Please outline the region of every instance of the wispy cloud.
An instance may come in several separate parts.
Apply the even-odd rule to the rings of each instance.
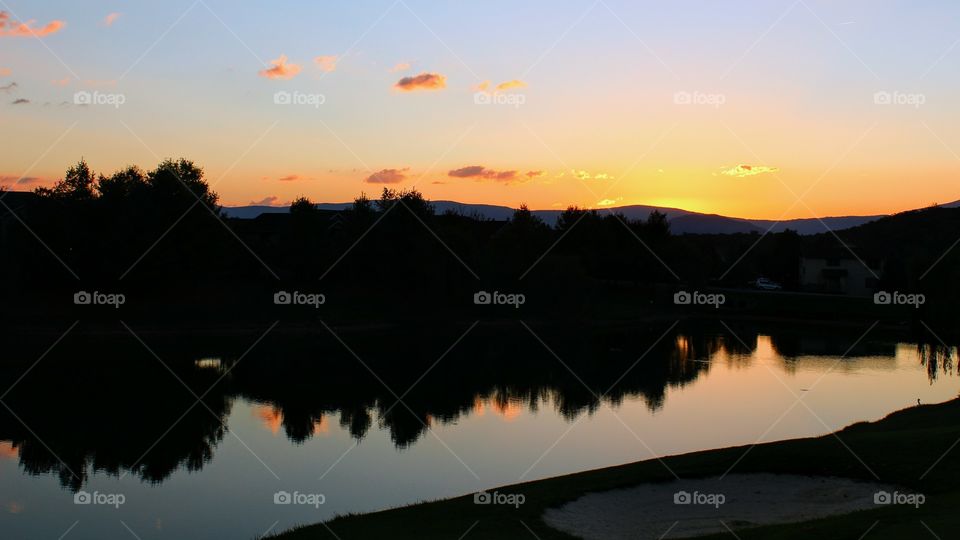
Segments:
[[[741,178],[753,176],[770,173],[775,173],[779,171],[779,168],[773,167],[740,164],[735,167],[723,170],[721,174],[728,176]]]
[[[4,91],[3,92],[8,94],[20,86],[15,82],[11,82],[3,86],[0,86],[0,91]]]
[[[102,24],[107,27],[111,27],[121,16],[121,14],[115,12],[109,14],[103,19]]]
[[[63,29],[65,22],[58,20],[51,21],[42,27],[34,27],[35,21],[31,20],[24,22],[13,21],[8,11],[0,11],[0,37],[42,37],[56,33]]]
[[[0,68],[0,76],[8,76],[12,74],[12,70],[9,68]]]
[[[620,198],[616,199],[612,199],[606,198],[597,202],[596,205],[602,207],[608,207],[618,203],[621,199]]]
[[[304,177],[300,175],[296,174],[292,174],[278,178],[279,181],[289,182],[304,179]]]
[[[501,83],[497,85],[497,90],[503,91],[516,88],[522,88],[528,86],[526,82],[519,80],[512,80]]]
[[[314,58],[314,61],[321,70],[325,72],[332,72],[336,70],[338,58],[337,56],[329,55],[324,55],[322,56],[318,56]]]
[[[38,177],[22,177],[14,175],[0,175],[0,185],[9,187],[38,184],[45,182],[45,179]]]
[[[374,173],[367,177],[363,182],[375,184],[395,184],[400,183],[407,179],[407,173],[410,168],[404,168],[402,169],[384,169]]]
[[[11,103],[14,105],[20,105],[29,104],[31,103],[29,99],[24,98],[20,98],[15,100]]]
[[[289,63],[286,55],[281,54],[280,57],[270,62],[272,67],[260,71],[258,75],[270,79],[291,79],[301,72],[302,68],[300,65]]]
[[[588,171],[584,170],[571,170],[570,173],[576,178],[580,180],[610,180],[615,178],[607,173],[592,173]]]
[[[409,92],[421,90],[430,91],[440,90],[446,88],[446,77],[440,74],[434,73],[422,73],[415,76],[402,78],[394,86],[395,89],[405,92]]]
[[[412,68],[412,64],[409,62],[400,62],[395,65],[389,70],[387,70],[391,73],[396,73],[406,71]]]
[[[283,204],[277,196],[269,196],[257,201],[250,201],[248,205],[261,206],[282,206]]]
[[[51,83],[52,84],[56,86],[65,87],[69,85],[71,81],[70,77],[65,77],[65,78],[58,80],[52,80]]]
[[[499,171],[487,168],[483,166],[469,166],[452,170],[448,172],[448,176],[455,178],[468,178],[476,180],[489,180],[506,183],[521,182],[535,178],[543,175],[544,171],[529,171],[522,174],[516,170],[509,170]]]

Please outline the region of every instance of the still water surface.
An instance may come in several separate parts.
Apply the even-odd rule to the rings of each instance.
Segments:
[[[528,334],[525,346],[493,345],[489,336],[458,343],[469,352],[442,356],[452,339],[428,350],[389,344],[390,357],[421,354],[424,368],[406,370],[377,360],[375,351],[337,356],[317,350],[289,352],[274,343],[259,355],[240,352],[211,355],[216,346],[157,348],[155,358],[127,342],[102,367],[68,368],[47,358],[18,383],[23,366],[9,369],[2,388],[12,386],[0,416],[0,530],[4,539],[69,538],[251,538],[348,512],[362,512],[468,493],[502,485],[689,451],[823,434],[861,420],[873,420],[920,401],[931,404],[957,397],[960,381],[952,372],[956,348],[878,341],[854,335],[826,338],[794,333],[783,337],[739,328],[735,334],[674,330],[635,337],[629,332],[587,339],[587,345]],[[308,497],[322,493],[323,505],[273,503],[278,491]],[[75,504],[77,494],[115,503],[121,497],[123,505]],[[419,376],[441,358],[422,380]]]

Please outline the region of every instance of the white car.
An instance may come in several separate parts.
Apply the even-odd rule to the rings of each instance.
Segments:
[[[783,288],[780,284],[766,278],[759,278],[754,282],[754,286],[758,289],[763,290],[780,290]]]

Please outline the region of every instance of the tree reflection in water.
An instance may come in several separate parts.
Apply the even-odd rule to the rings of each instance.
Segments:
[[[667,389],[689,385],[719,361],[731,367],[748,366],[757,356],[769,355],[789,370],[801,357],[814,355],[895,357],[895,345],[867,341],[848,351],[852,338],[780,333],[762,337],[755,328],[669,328],[661,327],[590,330],[532,328],[536,336],[522,328],[475,329],[444,357],[444,348],[461,336],[463,328],[343,333],[342,338],[362,360],[358,359],[327,333],[272,334],[245,355],[249,343],[235,338],[185,339],[181,337],[150,339],[160,361],[130,335],[99,339],[67,338],[31,370],[32,356],[49,344],[26,344],[8,352],[11,359],[0,372],[0,386],[10,389],[0,414],[0,452],[16,457],[27,474],[56,474],[65,488],[78,491],[95,472],[114,476],[133,475],[146,482],[159,483],[179,469],[198,470],[211,460],[224,435],[233,400],[240,398],[254,402],[263,422],[299,445],[336,422],[359,442],[375,425],[388,431],[397,449],[415,444],[431,425],[452,423],[465,416],[493,412],[506,417],[550,407],[569,421],[596,412],[604,403],[616,407],[628,399],[640,399],[654,412],[663,407]],[[940,373],[952,373],[954,348],[921,343],[917,351],[932,380]]]

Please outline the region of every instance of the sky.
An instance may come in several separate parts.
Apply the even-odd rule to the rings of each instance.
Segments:
[[[134,163],[148,170],[166,157],[185,157],[202,166],[224,205],[283,204],[303,194],[316,202],[345,202],[364,192],[375,197],[383,188],[418,189],[431,199],[550,209],[576,205],[593,208],[646,204],[743,217],[774,219],[895,212],[960,199],[960,100],[960,4],[948,1],[845,0],[687,1],[656,2],[621,0],[506,1],[364,0],[353,2],[217,0],[120,1],[0,0],[0,185],[21,191],[52,183],[81,157],[104,175]]]

